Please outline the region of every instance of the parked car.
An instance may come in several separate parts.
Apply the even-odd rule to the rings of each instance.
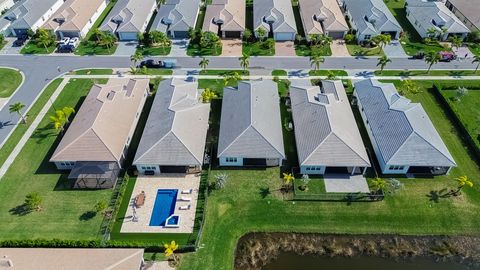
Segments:
[[[18,36],[16,40],[14,41],[13,46],[18,47],[23,46],[28,38],[28,36],[26,35],[21,35],[23,36]]]
[[[74,48],[75,49],[78,45],[80,41],[78,37],[73,37],[73,39],[72,37],[68,43],[68,45]]]
[[[409,59],[424,59],[425,55],[425,53],[423,52],[418,52],[418,53],[410,57]]]
[[[138,66],[138,67],[143,68],[143,67],[152,68],[160,68],[162,67],[162,63],[161,61],[157,61],[153,59],[149,59],[142,61]]]
[[[440,58],[440,62],[449,62],[453,60],[457,59],[457,57],[453,52],[445,51],[441,51],[440,53],[439,51]]]
[[[70,38],[69,37],[65,37],[63,38],[59,41],[58,46],[60,47],[68,45],[68,44],[70,40]]]

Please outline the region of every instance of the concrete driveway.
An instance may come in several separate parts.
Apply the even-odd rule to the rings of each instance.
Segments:
[[[275,55],[278,56],[296,56],[295,50],[294,43],[293,41],[284,41],[280,42],[279,41],[275,42]]]
[[[5,38],[5,39],[7,42],[4,47],[0,50],[0,54],[20,54],[21,49],[25,46],[18,46],[20,47],[14,46],[13,45],[13,44],[16,39],[17,38]],[[26,41],[25,44],[27,43]]]
[[[237,57],[242,55],[242,41],[239,39],[223,39],[221,40],[222,44],[222,56],[235,56]]]
[[[396,41],[393,41],[389,44],[385,45],[385,46],[383,49],[384,52],[386,56],[390,57],[388,58],[403,57],[408,57],[408,56],[405,52],[402,46],[398,40],[394,40]]]
[[[336,39],[338,40],[333,40],[333,41],[330,46],[332,52],[332,56],[337,57],[349,57],[350,55],[346,46],[346,44],[344,40],[342,39]]]
[[[178,57],[187,56],[187,48],[189,44],[189,40],[187,39],[172,39],[171,51],[169,55],[170,56],[174,57]]]
[[[126,41],[122,42],[118,42],[118,45],[116,50],[114,54],[112,55],[119,56],[130,56],[134,54],[138,45],[138,42],[134,41]]]

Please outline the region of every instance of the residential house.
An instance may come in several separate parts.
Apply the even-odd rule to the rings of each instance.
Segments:
[[[140,174],[178,173],[187,173],[200,171],[203,163],[210,108],[210,104],[201,102],[197,82],[190,82],[180,79],[169,79],[164,80],[160,83],[133,162]]]
[[[270,80],[253,80],[251,81],[241,81],[236,88],[228,87],[224,89],[221,116],[219,138],[217,155],[220,166],[279,166],[285,158],[283,139],[280,115],[279,102],[279,97],[276,83]]]
[[[422,38],[430,37],[429,29],[435,29],[437,33],[434,35],[443,41],[446,40],[450,37],[455,35],[461,37],[462,39],[466,38],[470,30],[447,8],[443,2],[436,1],[416,0],[407,0],[405,5],[407,17],[411,24]]]
[[[290,86],[291,105],[300,170],[302,174],[312,175],[310,174],[320,175],[332,173],[364,174],[367,168],[371,166],[370,162],[353,114],[348,97],[341,81],[322,80],[321,86]]]
[[[59,38],[68,37],[77,37],[81,38],[85,37],[87,33],[104,10],[106,8],[107,4],[106,0],[91,0],[87,1],[83,0],[66,0],[64,3],[43,26],[43,28],[48,29],[55,33]]]
[[[18,36],[27,35],[28,31],[30,30],[34,32],[44,24],[60,7],[63,3],[63,0],[21,0],[16,2],[14,6],[8,10],[5,14],[1,15],[0,24],[0,33],[2,33],[6,36]]]
[[[61,269],[78,270],[86,269],[95,270],[104,270],[108,269],[123,270],[139,270],[143,269],[144,263],[143,257],[144,253],[143,249],[126,249],[117,248],[113,249],[105,248],[0,248],[0,269],[11,270],[22,270],[26,269],[45,270]]]
[[[68,178],[74,180],[76,188],[110,188],[114,186],[118,172],[124,160],[149,90],[149,79],[125,79],[111,79],[105,84],[95,84],[90,91],[49,161],[54,163],[59,170],[72,170]]]
[[[160,6],[150,29],[150,31],[156,30],[165,33],[172,38],[188,38],[188,30],[195,27],[199,11],[200,0],[192,0],[188,1],[180,0],[169,0]]]
[[[342,39],[348,31],[349,29],[348,25],[337,1],[338,0],[299,0],[298,3],[303,26],[307,40],[309,39],[309,35],[316,34],[324,34],[335,39]]]
[[[277,41],[294,41],[297,33],[297,29],[294,15],[291,0],[255,0],[253,3],[253,14],[254,20],[253,25],[255,34],[258,38],[258,29],[262,27],[265,29],[269,36],[273,37]]]
[[[244,0],[213,0],[212,4],[208,5],[206,9],[202,30],[217,33],[223,38],[241,38],[245,29],[246,4]]]
[[[0,13],[4,12],[5,10],[5,12],[13,6],[14,6],[15,3],[14,0],[0,0]]]
[[[155,0],[116,0],[118,1],[105,19],[100,28],[100,30],[115,33],[120,41],[133,41],[138,39],[138,33],[144,33],[155,10],[157,5]]]
[[[446,5],[472,32],[480,31],[480,0],[447,0]]]
[[[350,22],[351,26],[356,32],[356,37],[359,42],[370,39],[381,34],[388,34],[392,36],[392,39],[398,39],[402,31],[401,27],[386,5],[383,0],[343,0],[343,7]]]
[[[430,174],[434,175],[447,174],[456,164],[452,156],[423,108],[421,104],[412,102],[398,93],[394,85],[390,83],[381,83],[372,79],[367,79],[355,83],[354,97],[371,141],[376,156],[383,174]]]

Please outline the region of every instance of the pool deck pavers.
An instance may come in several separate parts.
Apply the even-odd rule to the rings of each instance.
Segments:
[[[130,201],[130,206],[127,210],[121,229],[121,233],[192,233],[193,231],[200,179],[200,175],[190,174],[165,174],[157,176],[138,176]],[[174,215],[178,215],[180,219],[179,228],[169,228],[161,226],[149,226],[150,221],[158,189],[178,189],[178,192]],[[132,220],[133,214],[133,199],[143,191],[144,191],[146,195],[145,204],[141,207],[136,209],[136,215],[139,220],[135,222]],[[186,206],[190,204],[190,210],[180,210],[179,206]],[[181,191],[193,189],[192,194],[181,194]],[[178,200],[182,197],[192,198],[190,202],[182,201]]]

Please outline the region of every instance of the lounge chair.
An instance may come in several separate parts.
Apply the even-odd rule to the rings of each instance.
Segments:
[[[179,210],[190,210],[191,206],[189,203],[188,205],[184,205],[179,207]]]
[[[189,197],[182,196],[177,200],[182,201],[190,202],[191,200],[191,198]]]
[[[193,190],[194,189],[188,189],[187,190],[183,190],[182,189],[181,194],[192,194]]]
[[[135,202],[134,200],[135,207],[139,208],[144,205],[146,196],[144,191],[143,190],[140,194],[135,197]]]

